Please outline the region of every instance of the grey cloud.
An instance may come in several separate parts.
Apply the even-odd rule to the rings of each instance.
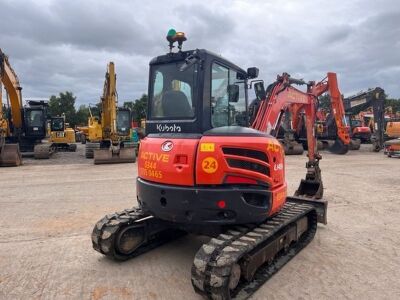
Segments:
[[[400,51],[400,9],[395,1],[387,0],[380,3],[373,1],[347,1],[342,3],[323,1],[288,1],[277,3],[262,1],[228,1],[190,2],[182,0],[172,2],[162,1],[79,1],[54,0],[38,1],[10,1],[0,0],[1,13],[0,24],[0,46],[8,55],[20,79],[25,97],[46,97],[70,89],[78,98],[78,104],[98,101],[102,91],[107,62],[115,61],[118,78],[117,82],[120,101],[134,99],[147,91],[148,63],[152,57],[167,52],[166,31],[172,27],[186,32],[188,39],[183,48],[205,48],[222,55],[244,68],[258,66],[262,77],[268,83],[275,79],[276,74],[284,72],[309,80],[319,80],[329,71],[338,72],[341,90],[347,95],[369,87],[382,86],[391,96],[400,97],[398,82],[400,75],[400,62],[398,58]]]

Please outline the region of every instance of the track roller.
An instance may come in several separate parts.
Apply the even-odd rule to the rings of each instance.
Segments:
[[[85,157],[88,158],[93,158],[94,156],[94,150],[99,149],[100,149],[100,143],[94,142],[87,142],[85,146]]]
[[[34,146],[34,158],[37,159],[49,159],[52,154],[53,154],[54,150],[54,149],[50,143],[44,143],[42,144],[38,144]]]
[[[252,294],[266,281],[281,268],[313,239],[317,228],[317,213],[313,206],[288,202],[277,215],[256,226],[248,225],[234,226],[222,234],[210,240],[210,242],[202,246],[196,254],[192,268],[192,284],[196,292],[210,299],[246,299]]]
[[[93,248],[97,251],[111,259],[122,261],[135,257],[165,243],[173,240],[185,234],[185,232],[168,227],[166,223],[142,212],[139,208],[134,208],[106,216],[96,223],[91,236]]]

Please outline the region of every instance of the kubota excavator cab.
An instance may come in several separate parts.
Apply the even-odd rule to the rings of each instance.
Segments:
[[[247,72],[221,57],[206,50],[197,50],[166,54],[155,58],[150,62],[149,98],[146,125],[147,137],[141,141],[138,164],[139,169],[138,188],[138,199],[143,208],[162,219],[194,224],[216,223],[223,224],[261,221],[281,207],[286,199],[286,186],[284,175],[282,147],[276,139],[271,136],[247,127],[248,123],[247,104],[247,79],[257,77],[257,68],[249,68]]]
[[[275,137],[249,127],[247,108],[248,80],[258,76],[257,68],[250,68],[246,71],[219,56],[205,50],[181,51],[182,41],[186,40],[183,33],[170,30],[167,36],[172,51],[173,40],[178,41],[179,52],[166,54],[153,59],[150,64],[148,111],[146,123],[146,137],[141,140],[138,159],[137,199],[139,207],[104,217],[93,227],[92,242],[95,250],[113,259],[124,260],[136,256],[182,235],[182,231],[211,235],[215,237],[197,251],[192,268],[192,283],[195,291],[211,299],[230,299],[239,293],[248,295],[257,288],[312,239],[316,230],[317,220],[326,223],[326,202],[298,197],[287,197],[283,147]],[[267,262],[275,270],[263,269]],[[315,104],[304,94],[307,104]],[[255,274],[263,274],[260,281]]]

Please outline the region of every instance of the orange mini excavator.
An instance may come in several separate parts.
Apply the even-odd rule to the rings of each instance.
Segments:
[[[145,138],[141,140],[138,159],[137,197],[138,207],[105,216],[95,226],[92,233],[92,242],[95,250],[115,260],[125,260],[139,255],[188,232],[214,237],[197,251],[192,267],[192,284],[196,292],[210,299],[246,298],[311,241],[317,229],[317,222],[326,223],[327,202],[321,199],[323,192],[321,175],[314,131],[317,96],[328,87],[325,83],[306,82],[294,79],[285,73],[265,90],[261,80],[252,80],[258,76],[258,68],[250,68],[246,71],[220,56],[205,50],[182,51],[182,43],[187,39],[183,33],[170,30],[167,38],[170,43],[170,53],[156,57],[150,63],[149,96]],[[283,147],[273,135],[278,129],[282,115],[289,105],[296,105],[305,112],[308,144],[307,173],[294,196],[287,196]],[[248,103],[248,89],[253,86],[260,101],[253,124],[249,126]],[[330,91],[336,92],[336,75],[329,72]],[[307,84],[307,91],[303,92],[294,88],[296,84]],[[177,41],[179,49],[176,53],[171,50]]]

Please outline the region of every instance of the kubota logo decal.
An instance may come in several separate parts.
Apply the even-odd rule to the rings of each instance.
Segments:
[[[165,152],[168,152],[172,150],[173,148],[173,142],[171,141],[165,141],[161,146],[161,150]]]

